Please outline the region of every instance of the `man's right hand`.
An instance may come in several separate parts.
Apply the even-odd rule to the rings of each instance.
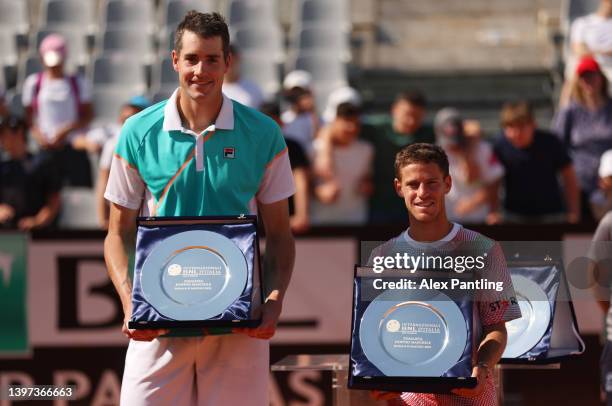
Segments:
[[[137,329],[132,329],[128,328],[129,316],[124,321],[122,328],[123,334],[130,339],[137,341],[152,341],[152,340],[169,333],[170,329],[143,329],[145,330]]]

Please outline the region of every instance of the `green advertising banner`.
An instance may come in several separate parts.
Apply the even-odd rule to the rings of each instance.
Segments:
[[[0,310],[0,354],[9,356],[13,355],[17,356],[28,354],[29,350],[27,323],[27,235],[22,233],[1,233],[0,238]]]

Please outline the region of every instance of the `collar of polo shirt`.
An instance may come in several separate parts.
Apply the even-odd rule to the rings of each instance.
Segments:
[[[192,132],[183,127],[181,121],[177,106],[177,101],[178,89],[176,89],[168,100],[168,101],[164,109],[163,131],[173,131]],[[214,129],[233,130],[234,124],[233,103],[227,96],[223,95],[223,100],[221,109],[217,118],[214,124]]]

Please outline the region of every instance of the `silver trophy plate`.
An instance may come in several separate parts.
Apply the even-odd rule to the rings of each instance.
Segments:
[[[522,355],[534,347],[542,338],[548,329],[551,318],[551,309],[547,295],[537,283],[523,276],[517,275],[511,277],[522,316],[521,318],[510,321],[506,323],[506,327],[508,336],[506,348],[501,358],[515,358]]]
[[[166,239],[154,248],[144,262],[140,278],[143,293],[148,303],[164,316],[176,320],[206,320],[220,314],[239,298],[246,285],[248,273],[246,260],[242,251],[228,238],[217,233],[201,230],[181,232]]]
[[[466,322],[462,313],[456,303],[443,293],[435,291],[424,292],[416,291],[409,294],[399,291],[385,291],[373,300],[365,311],[361,321],[359,337],[365,356],[386,376],[400,376],[439,377],[458,362],[463,354],[468,339]]]

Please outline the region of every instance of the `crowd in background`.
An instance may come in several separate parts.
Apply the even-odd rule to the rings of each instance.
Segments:
[[[454,221],[468,224],[531,223],[574,223],[601,218],[612,206],[612,107],[607,76],[612,70],[612,4],[603,0],[598,12],[575,20],[570,39],[572,53],[559,108],[552,123],[537,123],[528,100],[507,101],[499,113],[500,133],[485,138],[476,119],[463,117],[461,112],[449,106],[437,112],[428,111],[426,95],[417,90],[400,91],[386,114],[369,115],[356,88],[344,87],[332,91],[325,106],[317,106],[313,81],[309,73],[301,70],[290,72],[284,79],[280,98],[266,101],[259,85],[240,77],[240,50],[231,48],[232,63],[225,79],[223,91],[233,100],[257,109],[274,118],[282,128],[288,145],[297,191],[290,204],[292,229],[298,234],[318,225],[354,225],[407,223],[406,212],[393,187],[395,153],[405,146],[417,142],[438,143],[448,153],[453,186],[447,198],[448,216]],[[117,123],[91,128],[95,113],[92,106],[90,84],[79,75],[70,75],[64,70],[67,48],[65,38],[51,33],[40,44],[39,51],[44,69],[29,76],[23,84],[22,95],[25,117],[11,116],[0,94],[0,139],[2,158],[0,165],[0,224],[6,228],[34,229],[57,226],[57,217],[61,210],[61,187],[93,188],[96,195],[98,222],[103,229],[108,222],[108,208],[102,197],[121,124],[130,116],[148,107],[150,103],[145,97],[137,95],[129,100],[117,100]]]

